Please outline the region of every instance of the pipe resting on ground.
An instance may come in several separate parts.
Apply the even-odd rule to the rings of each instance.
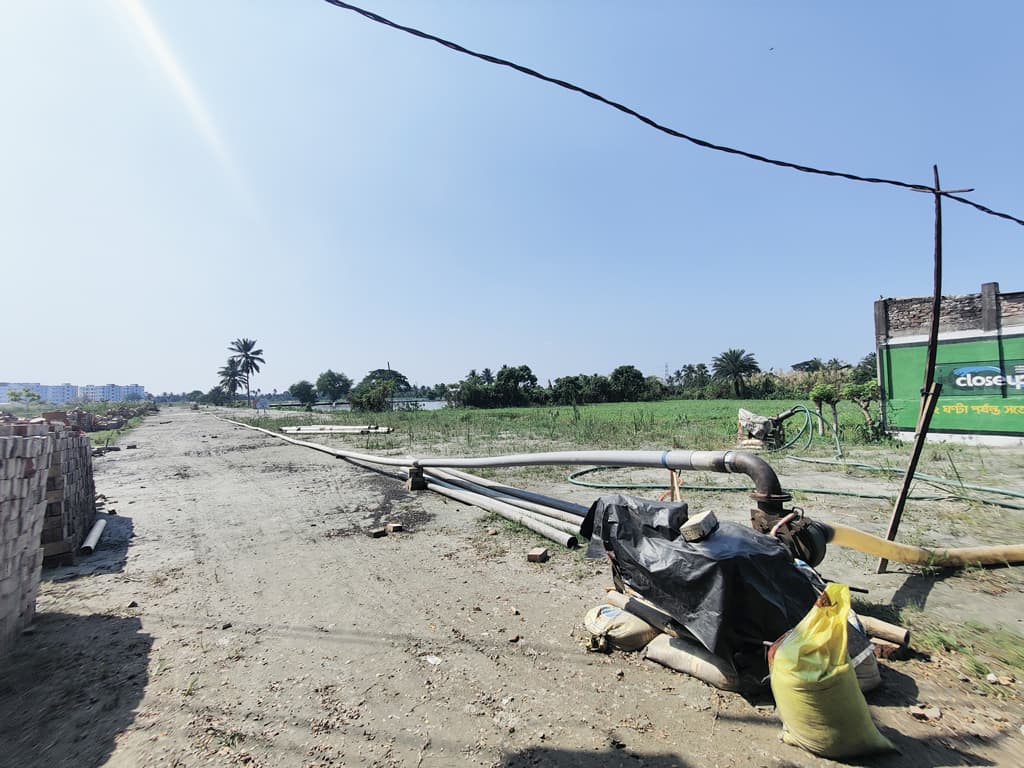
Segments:
[[[773,515],[784,514],[782,503],[791,499],[790,494],[784,492],[773,468],[761,458],[751,453],[731,450],[715,451],[668,450],[662,451],[613,450],[561,451],[471,458],[455,457],[418,458],[383,457],[360,453],[293,439],[273,431],[220,417],[215,417],[225,422],[264,433],[297,445],[307,447],[342,458],[389,466],[427,468],[467,468],[565,465],[593,465],[658,468],[747,474],[756,485],[752,497],[761,511]]]
[[[954,548],[927,548],[893,542],[838,523],[821,523],[827,530],[830,543],[854,549],[867,554],[906,564],[939,567],[960,567],[976,565],[1003,565],[1015,563],[1024,563],[1024,545],[989,546]]]
[[[456,500],[491,511],[517,523],[567,548],[573,549],[579,546],[575,535],[559,529],[516,507],[457,487],[435,478],[427,477],[428,488]]]
[[[472,492],[495,499],[549,519],[557,520],[574,528],[574,532],[578,534],[582,521],[582,517],[538,503],[505,493],[476,481],[468,479],[474,476],[461,473],[456,473],[438,469],[426,469],[425,473],[429,476],[436,477],[458,487],[462,487]]]
[[[656,451],[571,451],[470,458],[422,458],[418,459],[374,456],[294,439],[266,429],[218,417],[225,422],[264,433],[293,444],[310,448],[342,458],[387,466],[447,469],[456,468],[555,465],[587,465],[660,468],[746,474],[754,481],[755,491],[751,495],[760,511],[770,516],[783,517],[787,512],[782,505],[792,497],[783,490],[774,469],[757,455],[740,451],[696,451],[678,450]],[[838,523],[819,523],[831,543],[906,564],[940,567],[1024,563],[1024,545],[931,549],[892,542]],[[498,498],[466,490],[438,478],[428,478],[428,486],[445,495],[498,513],[568,547],[577,545],[574,535],[556,529],[537,518],[537,511],[528,511],[498,499],[505,493],[552,507],[546,497],[490,483],[464,473],[452,472],[471,482],[489,486],[498,493]],[[562,509],[578,514],[574,506],[565,501]]]

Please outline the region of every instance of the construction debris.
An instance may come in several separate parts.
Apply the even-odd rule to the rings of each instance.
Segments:
[[[104,414],[96,414],[80,409],[75,409],[67,412],[59,411],[51,412],[43,415],[50,421],[63,421],[76,428],[86,432],[120,429],[124,428],[131,418],[157,412],[158,408],[155,404],[147,402],[136,407],[122,406],[110,409]]]

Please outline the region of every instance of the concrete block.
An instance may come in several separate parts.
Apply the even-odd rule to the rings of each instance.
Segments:
[[[528,552],[527,559],[530,562],[534,562],[541,563],[545,562],[551,557],[548,549],[544,547],[539,547],[532,549]]]

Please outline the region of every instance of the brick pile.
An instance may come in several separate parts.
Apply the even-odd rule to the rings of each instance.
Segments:
[[[66,414],[61,413],[69,423],[83,431],[89,432],[123,428],[131,418],[152,413],[158,410],[155,404],[147,402],[137,406],[122,406],[110,409],[104,414],[97,414],[80,409],[69,410]]]
[[[46,506],[46,489],[50,458],[53,446],[48,425],[44,422],[40,424],[0,424],[0,531],[2,538],[0,545],[0,654],[7,651],[17,635],[33,618],[43,556],[40,540]]]
[[[19,632],[32,621],[35,611],[35,601],[44,557],[69,559],[86,535],[95,518],[95,495],[89,438],[62,421],[36,420],[0,423],[0,655],[7,651]]]
[[[57,557],[70,558],[87,535],[95,519],[95,490],[92,472],[91,445],[88,437],[61,422],[49,422],[50,432],[53,443],[53,451],[47,475],[45,512],[41,541],[45,558]]]

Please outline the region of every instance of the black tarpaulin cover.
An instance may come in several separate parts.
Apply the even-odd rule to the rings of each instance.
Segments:
[[[795,565],[787,548],[778,540],[741,525],[722,520],[717,531],[702,542],[693,543],[683,540],[677,528],[688,518],[686,502],[659,502],[617,494],[600,497],[591,507],[582,525],[582,536],[590,538],[588,557],[613,556],[613,571],[622,582],[669,614],[711,652],[725,659],[773,641],[797,624],[814,604],[818,593]]]

